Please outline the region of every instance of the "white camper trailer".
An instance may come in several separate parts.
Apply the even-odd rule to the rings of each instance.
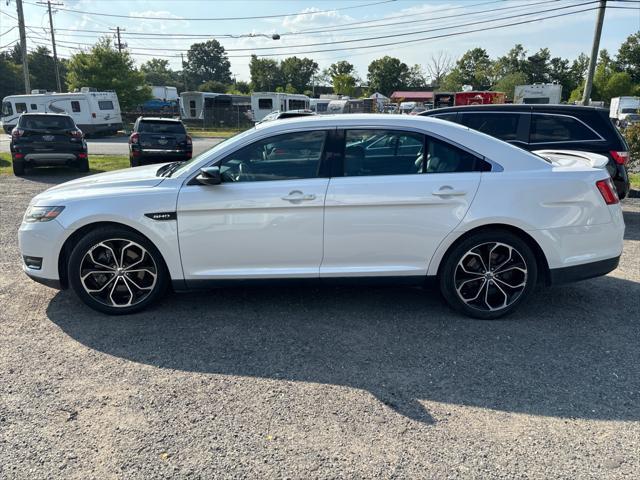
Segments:
[[[151,93],[153,98],[164,101],[177,101],[179,97],[177,92],[177,88],[172,86],[151,86]]]
[[[14,128],[21,113],[27,113],[47,112],[54,113],[65,113],[71,116],[79,128],[86,134],[92,134],[101,133],[114,134],[123,127],[122,118],[117,95],[114,91],[99,92],[87,87],[83,87],[80,92],[64,93],[44,93],[39,90],[35,90],[29,95],[13,95],[5,97],[2,102],[2,111],[1,122],[4,130],[7,134]]]
[[[308,96],[299,94],[293,94],[270,92],[254,92],[251,96],[251,108],[254,122],[260,122],[265,116],[274,111],[279,111],[302,110],[309,109],[310,105],[310,100]]]
[[[529,85],[520,85],[515,87],[513,103],[520,104],[557,104],[561,103],[562,89],[562,85],[555,83],[537,83]]]

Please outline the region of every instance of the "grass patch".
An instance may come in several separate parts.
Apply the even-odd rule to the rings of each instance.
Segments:
[[[629,173],[630,182],[631,184],[631,188],[635,190],[640,190],[640,173]]]
[[[111,171],[130,167],[128,155],[89,155],[89,162],[91,173],[97,173]],[[27,169],[28,176],[47,175],[68,175],[71,173],[79,173],[71,167],[37,167],[39,168]],[[0,175],[13,175],[11,155],[8,153],[0,153]]]

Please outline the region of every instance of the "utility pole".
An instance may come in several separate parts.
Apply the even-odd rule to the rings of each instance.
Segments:
[[[182,72],[181,70],[182,75],[184,90],[186,91],[189,89],[188,88],[185,71],[185,66],[184,55],[181,51],[181,58]]]
[[[606,6],[606,0],[600,0],[599,5],[591,53],[587,75],[582,100],[582,105],[589,105],[593,83],[593,79],[598,58],[600,41]]]
[[[59,71],[57,52],[55,40],[54,27],[53,25],[51,3],[50,0],[45,1],[47,2],[41,1],[37,2],[40,4],[46,4],[48,8],[48,12],[50,24],[51,38],[53,54],[54,61],[55,75],[57,86],[57,91],[62,93],[62,89]],[[60,3],[56,3],[53,5],[63,5]]]
[[[18,18],[19,26],[19,32],[22,56],[23,69],[24,79],[25,93],[27,94],[31,93],[29,72],[28,65],[26,38],[24,16],[23,11],[22,0],[16,0]]]
[[[119,53],[122,53],[122,49],[127,47],[127,44],[122,43],[121,40],[121,31],[123,32],[127,30],[119,28],[121,27],[119,27],[114,28],[110,28],[110,30],[114,30],[116,31],[117,39],[117,45]]]

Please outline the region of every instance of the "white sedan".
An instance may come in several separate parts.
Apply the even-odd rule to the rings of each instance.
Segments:
[[[280,280],[377,280],[420,284],[434,278],[450,307],[473,317],[488,319],[506,315],[524,301],[538,283],[551,284],[603,275],[617,267],[623,244],[624,222],[616,192],[606,171],[574,160],[557,162],[560,152],[544,158],[459,125],[427,117],[376,115],[343,115],[300,118],[262,124],[228,140],[188,162],[148,166],[90,176],[58,185],[33,198],[18,232],[25,273],[35,280],[58,289],[71,286],[80,299],[95,309],[110,314],[127,314],[143,309],[159,299],[171,287],[177,291],[221,285]]]

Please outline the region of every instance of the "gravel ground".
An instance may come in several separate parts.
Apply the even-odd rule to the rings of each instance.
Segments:
[[[62,178],[19,179],[1,176],[0,359],[0,478],[7,478],[331,478],[638,478],[640,459],[640,200],[625,201],[626,241],[621,267],[607,277],[541,291],[507,321],[477,322],[451,313],[433,292],[407,288],[220,289],[207,294],[169,295],[156,309],[126,318],[105,317],[86,308],[69,292],[58,292],[30,281],[20,271],[16,232],[29,198]]]

